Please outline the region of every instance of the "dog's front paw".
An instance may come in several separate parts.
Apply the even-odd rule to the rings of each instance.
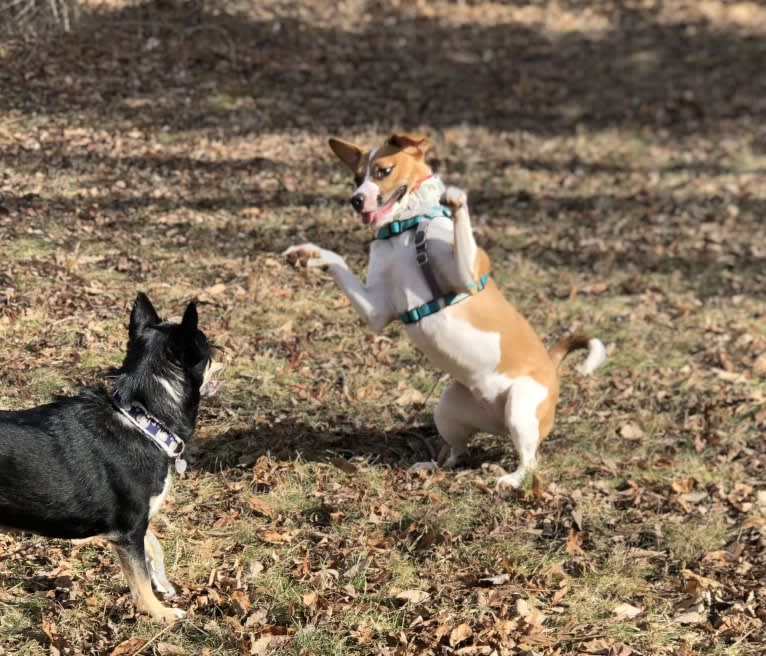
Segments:
[[[461,189],[454,186],[448,186],[445,191],[443,197],[443,203],[449,206],[453,211],[465,206],[467,203],[467,194]]]
[[[343,259],[338,255],[332,251],[320,248],[313,244],[307,243],[288,248],[283,254],[293,266],[301,266],[309,268],[326,267],[332,265],[343,265]]]
[[[496,482],[496,492],[502,492],[510,489],[514,490],[520,487],[527,472],[515,472],[513,473],[504,475],[498,478]]]
[[[311,261],[321,259],[321,249],[316,245],[309,243],[292,246],[285,250],[282,254],[292,266],[298,266],[307,267]]]
[[[162,608],[150,613],[153,619],[158,622],[168,625],[173,624],[185,618],[187,614],[185,610],[173,607],[168,608],[163,606]]]

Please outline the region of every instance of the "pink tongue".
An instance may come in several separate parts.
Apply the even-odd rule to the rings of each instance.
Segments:
[[[363,222],[367,225],[373,225],[378,221],[388,212],[390,208],[387,204],[373,211],[363,211],[362,214]]]
[[[375,223],[383,217],[389,212],[395,201],[393,195],[383,206],[371,209],[364,208],[362,214],[365,225],[371,225]]]

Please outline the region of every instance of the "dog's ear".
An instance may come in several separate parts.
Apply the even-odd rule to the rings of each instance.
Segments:
[[[339,139],[334,138],[330,138],[329,143],[330,147],[338,158],[354,173],[357,171],[362,158],[363,150],[355,145]]]
[[[185,310],[181,324],[182,333],[185,337],[193,340],[196,334],[198,326],[198,314],[195,302],[190,302]]]
[[[144,293],[139,292],[134,302],[130,317],[129,328],[129,336],[132,338],[136,337],[146,326],[160,324],[161,320],[150,300]]]
[[[388,144],[399,148],[415,156],[424,157],[430,145],[428,136],[411,133],[395,133],[388,139]]]

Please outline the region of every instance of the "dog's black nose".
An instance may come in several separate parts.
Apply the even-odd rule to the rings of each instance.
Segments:
[[[352,196],[350,200],[352,206],[357,212],[361,211],[364,205],[364,195],[360,193]]]

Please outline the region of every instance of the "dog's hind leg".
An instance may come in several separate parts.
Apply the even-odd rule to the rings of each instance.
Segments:
[[[119,542],[114,542],[113,545],[118,555],[132,595],[137,606],[140,611],[146,612],[158,621],[170,624],[184,617],[186,613],[180,609],[165,607],[157,598],[153,592],[151,578],[144,547],[145,532],[139,537],[126,536]]]
[[[519,459],[519,464],[515,471],[499,478],[497,482],[497,488],[506,487],[518,488],[528,473],[536,467],[536,454],[540,439],[540,423],[538,417],[538,406],[545,401],[548,396],[548,389],[530,377],[524,376],[514,380],[510,390],[505,409],[506,423]]]
[[[161,545],[159,541],[151,529],[147,529],[144,541],[144,545],[147,563],[150,573],[153,588],[167,597],[175,596],[175,590],[171,583],[166,578],[164,562],[164,554]]]
[[[477,401],[468,388],[457,382],[452,382],[442,393],[434,413],[435,424],[440,435],[446,444],[445,448],[439,456],[439,465],[450,468],[456,465],[460,457],[467,449],[470,440],[477,432],[498,432],[498,424],[492,420],[487,406]],[[435,463],[418,463],[412,466],[417,469],[435,469]]]

